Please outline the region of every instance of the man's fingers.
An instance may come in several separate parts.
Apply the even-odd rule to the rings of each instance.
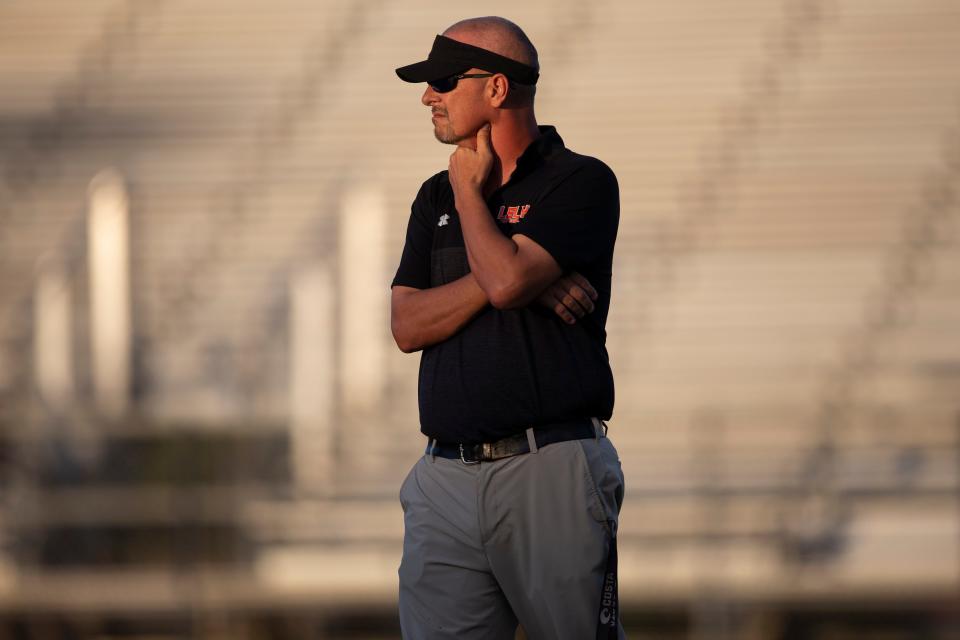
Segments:
[[[491,127],[490,123],[487,123],[479,129],[477,133],[477,149],[478,153],[482,151],[487,152],[491,151],[490,136]]]
[[[571,278],[565,276],[560,278],[541,295],[539,300],[543,305],[553,309],[564,321],[570,324],[574,324],[576,319],[581,318],[594,311],[595,306],[588,290],[575,283]]]
[[[562,299],[566,305],[567,301],[563,296],[568,297],[583,309],[584,314],[594,311],[594,305],[589,293],[569,278],[563,277],[557,282],[563,292]]]
[[[575,324],[576,318],[568,310],[562,303],[558,302],[554,307],[555,313],[568,324]]]
[[[575,282],[579,286],[587,292],[591,299],[596,300],[598,296],[597,292],[586,278],[577,272],[571,272],[568,277]]]
[[[573,313],[578,317],[582,317],[592,311],[592,304],[588,301],[583,302],[571,293],[567,293],[561,298],[561,302]]]
[[[565,322],[569,324],[575,324],[576,318],[570,310],[566,307],[558,296],[554,287],[551,287],[540,296],[539,301],[547,307],[551,309]],[[559,294],[562,296],[562,292]]]

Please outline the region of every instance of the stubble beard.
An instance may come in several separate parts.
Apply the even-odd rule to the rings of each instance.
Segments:
[[[434,134],[436,139],[441,143],[455,145],[470,136],[457,134],[449,120],[445,119],[445,123],[441,126],[440,123],[435,124]]]

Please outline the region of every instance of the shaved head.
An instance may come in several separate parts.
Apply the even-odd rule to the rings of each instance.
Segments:
[[[520,27],[507,19],[495,16],[488,16],[462,20],[450,26],[442,35],[489,50],[532,67],[539,69],[538,54],[532,43]]]
[[[448,27],[442,35],[458,41],[485,49],[539,70],[539,63],[537,50],[521,28],[509,20],[496,16],[487,16],[462,20]],[[524,85],[511,80],[515,101],[519,104],[532,103],[536,88],[535,85]]]

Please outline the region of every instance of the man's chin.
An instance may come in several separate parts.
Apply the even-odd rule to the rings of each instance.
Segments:
[[[440,142],[444,144],[456,144],[458,140],[454,137],[450,137],[442,132],[435,131],[435,138]]]
[[[434,134],[436,139],[440,142],[444,144],[456,145],[470,136],[457,135],[455,132],[449,129],[443,129],[439,127],[435,127]]]

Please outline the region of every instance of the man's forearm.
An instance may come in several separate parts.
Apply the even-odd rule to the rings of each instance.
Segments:
[[[469,263],[479,285],[494,306],[500,308],[511,308],[524,306],[541,294],[547,286],[561,275],[560,268],[551,260],[536,260],[527,255],[523,255],[521,248],[514,239],[506,236],[498,229],[483,198],[478,191],[458,194],[456,204],[460,217]],[[541,248],[534,248],[544,253]]]
[[[398,347],[406,353],[413,352],[443,341],[454,335],[471,319],[489,303],[487,296],[477,283],[472,273],[445,285],[421,290],[408,287],[394,287],[391,298],[391,328]]]
[[[493,306],[501,309],[525,306],[543,292],[549,284],[562,275],[560,267],[549,253],[539,245],[524,236],[507,237],[496,226],[482,194],[490,179],[494,156],[490,140],[492,126],[488,123],[477,131],[476,146],[461,145],[451,154],[448,174],[461,224],[469,263],[478,283]]]
[[[493,221],[482,195],[478,192],[470,192],[458,194],[456,206],[460,219],[469,264],[480,288],[489,294],[508,288],[513,280],[514,268],[513,261],[516,257],[518,247],[514,241],[500,232]]]

